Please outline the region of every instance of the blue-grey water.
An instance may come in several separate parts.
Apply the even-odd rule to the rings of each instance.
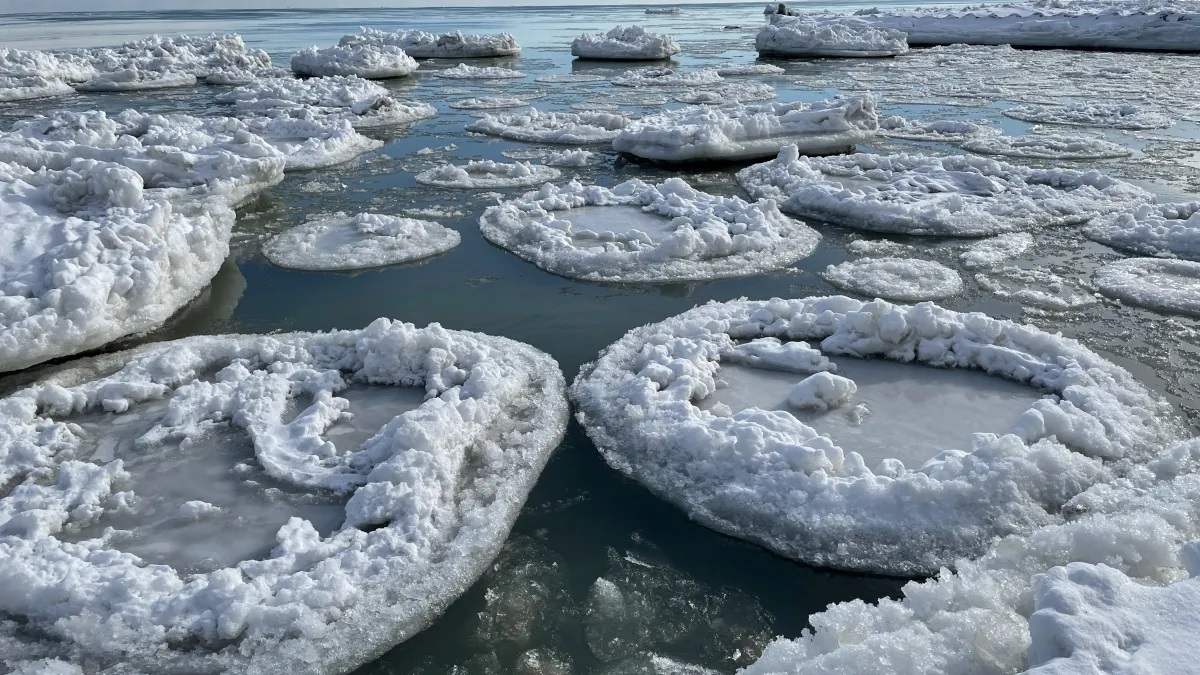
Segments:
[[[680,15],[645,15],[642,7],[200,11],[0,16],[0,46],[47,49],[108,45],[154,33],[235,31],[286,67],[290,52],[312,45],[329,45],[361,26],[514,33],[525,49],[519,57],[481,62],[519,68],[528,78],[500,83],[438,79],[426,71],[451,64],[429,63],[410,78],[384,83],[404,96],[436,105],[438,117],[382,135],[387,147],[334,169],[294,174],[241,210],[233,254],[208,292],[167,327],[134,342],[206,333],[290,331],[361,327],[380,316],[502,335],[536,346],[556,357],[568,379],[627,330],[712,300],[834,294],[818,273],[847,258],[850,241],[878,238],[816,223],[824,238],[814,255],[776,273],[704,283],[629,286],[586,283],[553,276],[484,241],[475,221],[496,194],[420,186],[412,176],[438,162],[504,158],[503,153],[544,147],[465,133],[473,115],[447,106],[452,99],[501,94],[528,96],[542,110],[567,110],[632,94],[607,83],[538,84],[536,75],[587,71],[612,76],[625,68],[571,62],[569,43],[577,34],[633,23],[674,35],[684,50],[675,60],[681,69],[754,61],[753,37],[763,22],[760,3],[690,6]],[[365,673],[591,673],[622,665],[629,656],[652,651],[729,672],[749,662],[773,635],[798,636],[811,614],[834,602],[896,595],[904,581],[811,569],[705,529],[608,468],[579,427],[573,424],[531,496],[495,568],[424,632],[361,670]],[[1182,120],[1169,130],[1144,133],[1084,130],[1137,149],[1133,159],[1057,163],[1063,167],[1095,167],[1136,181],[1167,199],[1200,199],[1200,116],[1185,90],[1200,74],[1194,56],[995,50],[988,57],[941,62],[924,52],[889,61],[774,61],[788,72],[759,79],[776,87],[780,100],[817,100],[845,90],[882,92],[881,112],[912,117],[987,120],[1009,133],[1025,133],[1032,125],[999,115],[1018,100],[1127,100],[1171,110]],[[1076,227],[1035,233],[1037,244],[1015,266],[1055,274],[1089,303],[1064,311],[1046,310],[984,288],[965,270],[966,292],[943,305],[1025,321],[1078,338],[1128,369],[1169,399],[1190,423],[1197,418],[1198,321],[1098,300],[1089,279],[1096,266],[1121,255],[1085,240]],[[432,209],[463,237],[460,247],[425,262],[351,274],[288,271],[269,264],[258,251],[265,238],[328,211],[418,213]],[[61,108],[230,114],[212,98],[224,88],[201,87],[135,94],[92,95],[0,105],[0,124]],[[737,194],[732,167],[672,170],[632,163],[599,146],[600,160],[583,169],[564,169],[564,176],[609,185],[634,177],[652,181],[678,175],[712,193]],[[628,616],[610,626],[587,618],[588,590],[601,575],[623,589],[631,600]],[[962,240],[893,238],[913,252],[957,267]],[[952,153],[954,146],[882,139],[865,150]],[[997,82],[1009,89],[1005,95],[950,96],[939,85]],[[665,105],[644,101],[621,109],[643,115]],[[805,3],[851,10],[877,2]],[[606,630],[620,634],[611,649],[595,646]]]

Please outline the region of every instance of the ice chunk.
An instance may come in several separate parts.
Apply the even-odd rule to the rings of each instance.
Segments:
[[[1200,202],[1156,205],[1144,204],[1133,210],[1098,219],[1085,229],[1085,234],[1092,240],[1120,249],[1157,257],[1175,257],[1190,260],[1200,260]]]
[[[258,81],[218,95],[216,101],[234,104],[241,114],[276,116],[297,110],[308,110],[314,114],[349,120],[354,127],[369,127],[406,124],[436,115],[436,110],[429,104],[396,100],[388,90],[377,84],[355,76],[338,76],[303,79],[272,78]]]
[[[642,483],[702,523],[811,564],[902,575],[929,574],[963,556],[980,554],[992,539],[1057,521],[1064,502],[1096,482],[1112,478],[1101,458],[1148,459],[1179,432],[1167,402],[1150,393],[1128,373],[1067,338],[979,314],[961,314],[926,303],[910,307],[836,297],[707,304],[660,323],[633,330],[582,369],[571,390],[582,424],[610,465]],[[720,395],[721,353],[738,341],[762,337],[819,342],[821,352],[981,371],[1032,386],[1041,397],[1018,414],[1005,435],[978,433],[965,448],[929,443],[921,466],[909,467],[893,455],[872,471],[859,453],[849,452],[791,413],[754,407],[715,414],[700,407]],[[860,426],[874,425],[889,403],[905,426],[928,427],[929,416],[914,414],[920,408],[887,394]],[[888,424],[874,427],[876,451],[898,444],[906,435]],[[852,428],[864,415],[856,408],[829,414],[846,418],[840,428]],[[844,358],[838,372],[857,381],[861,397],[867,390],[863,377],[847,369]],[[797,378],[784,376],[781,403]],[[934,403],[930,414],[943,420],[944,411]],[[985,404],[975,412],[994,418]]]
[[[33,170],[0,162],[0,334],[0,370],[9,371],[98,347],[118,338],[156,328],[208,286],[228,254],[235,212],[218,198],[174,206],[156,191],[145,190],[140,175],[120,165],[75,159],[68,168]]]
[[[710,68],[688,72],[680,72],[669,68],[646,70],[629,70],[611,79],[612,84],[623,87],[669,89],[686,88],[718,85],[725,82],[715,69]]]
[[[0,102],[15,101],[62,96],[75,93],[75,89],[61,79],[34,75],[26,76],[14,76],[0,75]]]
[[[761,63],[749,63],[745,64],[735,64],[723,66],[718,66],[716,69],[719,75],[723,77],[736,76],[748,76],[771,75],[783,74],[786,70],[776,65]]]
[[[447,79],[518,79],[526,77],[526,74],[512,69],[500,67],[476,67],[461,63],[455,67],[441,70],[434,72],[436,77]]]
[[[787,398],[788,404],[795,408],[823,412],[831,408],[841,406],[850,400],[857,390],[857,386],[853,380],[826,372],[820,372],[809,376],[797,383],[790,391]]]
[[[988,159],[966,156],[935,157],[905,154],[887,155],[860,154],[823,158],[801,157],[797,147],[785,145],[777,159],[744,169],[737,174],[738,181],[754,197],[776,199],[785,212],[869,231],[935,236],[985,236],[1014,231],[1083,223],[1099,215],[1120,211],[1136,204],[1154,200],[1145,190],[1095,171],[1026,168]]]
[[[869,297],[911,302],[945,299],[961,293],[963,288],[962,279],[956,271],[937,262],[912,258],[894,258],[865,258],[828,266],[822,277],[835,287]]]
[[[522,107],[529,105],[529,101],[521,98],[510,96],[499,96],[495,97],[485,97],[462,99],[450,102],[450,108],[466,110],[483,110]]]
[[[467,130],[521,141],[578,145],[609,142],[632,121],[628,116],[611,112],[543,112],[534,108],[525,113],[514,113],[494,116],[490,114],[467,126]]]
[[[453,188],[474,189],[509,188],[534,186],[557,179],[561,173],[557,169],[525,162],[506,163],[489,160],[473,160],[462,166],[444,164],[417,174],[415,180],[422,184]]]
[[[143,70],[135,67],[111,72],[99,73],[84,82],[74,85],[75,89],[80,92],[117,92],[192,86],[197,85],[197,78],[189,73],[173,71]]]
[[[568,415],[561,372],[549,356],[508,339],[379,320],[362,330],[258,336],[203,336],[102,356],[0,400],[5,430],[0,448],[0,479],[8,488],[0,502],[0,611],[21,621],[19,634],[8,620],[0,625],[0,646],[6,655],[25,652],[32,641],[44,654],[78,664],[114,663],[143,672],[329,672],[352,669],[426,626],[490,567],[550,453],[563,437]],[[153,483],[133,480],[121,461],[98,463],[83,459],[86,437],[99,444],[155,404],[165,409],[126,450],[137,461],[164,464],[208,451],[218,466],[229,447],[219,434],[244,435],[253,454],[224,473],[222,481],[265,475],[281,493],[317,499],[330,494],[345,502],[327,535],[305,517],[290,517],[276,531],[274,549],[215,570],[190,573],[121,552],[113,532],[74,544],[64,540],[82,527],[124,514]],[[426,400],[413,410],[394,404],[392,419],[355,449],[339,450],[326,438],[354,409],[339,393],[369,383],[383,387],[420,387]],[[70,422],[71,418],[111,411],[93,436]],[[227,527],[207,534],[211,547],[238,543],[238,530]],[[208,480],[190,480],[192,490],[204,490]]]
[[[1036,268],[1030,269],[1009,265],[990,269],[985,273],[976,274],[975,278],[981,289],[992,293],[1002,299],[1017,302],[1024,306],[1051,311],[1066,311],[1097,303],[1093,292],[1085,288],[1074,278],[1068,278],[1048,269]]]
[[[1175,312],[1200,316],[1200,262],[1146,258],[1131,258],[1108,263],[1096,272],[1095,281],[1100,291],[1106,295],[1129,303],[1167,312]]]
[[[848,17],[814,19],[808,18],[800,19],[776,15],[771,17],[771,23],[760,30],[755,41],[756,48],[760,55],[782,57],[887,57],[903,54],[908,51],[907,34],[897,30],[875,28],[866,21]]]
[[[608,81],[606,77],[598,74],[578,73],[554,73],[556,74],[539,75],[534,78],[535,82],[544,83],[590,83]]]
[[[634,179],[610,189],[572,182],[563,186],[545,185],[540,190],[486,209],[480,220],[480,230],[488,240],[547,270],[560,275],[591,280],[654,282],[746,276],[775,268],[808,255],[819,243],[819,235],[804,224],[783,216],[771,202],[748,203],[736,197],[720,197],[696,190],[677,177],[655,186]]]
[[[962,143],[977,137],[998,134],[996,130],[981,123],[958,120],[937,120],[930,122],[925,122],[895,115],[883,117],[879,121],[879,135],[902,139],[946,143]]]
[[[679,46],[670,35],[647,32],[642,26],[631,25],[627,27],[617,26],[606,33],[582,34],[571,43],[571,55],[585,59],[616,60],[659,60],[668,58],[680,52]]]
[[[776,98],[776,93],[773,87],[764,84],[752,82],[733,82],[709,89],[699,89],[687,90],[674,94],[671,98],[682,103],[710,105],[727,105],[733,103],[770,100]]]
[[[1099,159],[1125,157],[1134,153],[1131,149],[1102,139],[1090,137],[1048,134],[1032,134],[1024,136],[1011,136],[993,135],[967,139],[962,144],[963,148],[974,153],[1036,159]]]
[[[349,120],[315,114],[311,108],[290,109],[274,117],[248,116],[245,121],[247,127],[285,155],[287,170],[304,170],[321,168],[347,162],[365,153],[383,147],[383,141],[370,138],[356,131]]]
[[[1051,569],[1036,580],[1033,591],[1034,612],[1029,618],[1031,643],[1029,653],[1029,674],[1036,675],[1104,672],[1109,673],[1185,673],[1193,666],[1196,654],[1192,639],[1200,630],[1200,615],[1188,609],[1200,603],[1200,579],[1181,580],[1164,588],[1148,587],[1138,583],[1122,572],[1106,565],[1077,562]]]
[[[274,237],[263,246],[263,253],[271,262],[282,267],[306,270],[354,270],[402,263],[417,260],[448,251],[460,243],[460,234],[431,221],[368,213],[351,217],[340,214],[334,217],[311,221],[288,230]]]
[[[1020,105],[1000,111],[1003,115],[1019,120],[1037,123],[1136,130],[1163,128],[1172,126],[1175,120],[1161,113],[1148,110],[1129,103],[1106,103],[1073,102],[1063,105]]]
[[[298,75],[314,77],[341,76],[356,76],[366,79],[384,79],[404,77],[418,69],[418,63],[401,48],[384,44],[361,43],[357,44],[324,48],[311,47],[294,54],[291,59],[291,70]]]
[[[344,46],[365,44],[388,45],[399,47],[414,58],[482,58],[512,56],[520,53],[521,47],[511,34],[465,34],[455,31],[438,35],[418,30],[399,30],[392,32],[363,27],[359,33],[345,36],[339,42]]]
[[[590,151],[581,149],[565,150],[551,153],[545,156],[543,161],[547,166],[564,167],[581,167],[589,165],[592,159],[596,154]]]
[[[967,269],[973,269],[994,267],[1004,262],[1018,257],[1033,245],[1033,236],[1026,232],[1014,232],[980,240],[970,245],[960,254],[959,258]]]
[[[645,14],[666,15],[675,15],[682,14],[683,10],[678,7],[652,7],[645,10]]]
[[[775,156],[786,143],[806,154],[825,154],[853,149],[855,144],[869,140],[875,133],[877,122],[873,97],[866,96],[814,103],[774,103],[679,109],[655,114],[633,122],[618,134],[612,143],[615,150],[659,161],[738,160]]]
[[[720,352],[720,358],[723,363],[741,364],[750,367],[800,373],[811,373],[837,370],[837,366],[818,350],[810,347],[807,342],[799,341],[781,342],[778,338],[766,337],[735,345]]]

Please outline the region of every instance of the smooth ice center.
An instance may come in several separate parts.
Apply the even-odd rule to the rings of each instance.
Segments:
[[[623,237],[635,230],[645,233],[653,240],[657,241],[674,232],[675,228],[672,224],[672,220],[660,215],[646,212],[636,206],[619,205],[615,206],[586,206],[573,208],[567,211],[556,213],[557,218],[571,222],[573,232],[577,234],[584,229],[601,236],[608,234]]]
[[[853,379],[858,391],[844,404],[824,412],[798,410],[787,403],[788,394],[806,375],[723,363],[718,377],[729,385],[696,405],[706,410],[721,402],[736,412],[752,407],[786,411],[831,439],[846,451],[859,452],[872,470],[888,457],[901,460],[907,468],[916,468],[945,449],[970,450],[972,432],[1008,433],[1019,417],[1042,395],[1035,389],[977,371],[962,369],[946,369],[875,359],[870,360],[844,357],[833,360],[838,366],[837,374]]]

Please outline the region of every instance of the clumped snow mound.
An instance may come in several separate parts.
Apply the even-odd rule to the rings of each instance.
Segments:
[[[61,79],[36,75],[18,76],[0,75],[0,102],[16,101],[63,96],[75,93],[75,89]]]
[[[291,59],[291,69],[296,75],[317,77],[338,76],[356,76],[366,79],[387,79],[407,76],[419,68],[417,62],[401,48],[389,45],[379,45],[367,43],[323,48],[311,47],[294,54]]]
[[[839,406],[847,402],[857,390],[857,386],[853,380],[827,372],[817,372],[800,381],[788,394],[788,404],[799,409],[808,409],[823,411]]]
[[[371,213],[363,213],[351,217],[341,213],[334,217],[312,221],[288,230],[274,237],[263,246],[263,253],[272,263],[285,268],[326,271],[363,269],[414,261],[448,251],[460,243],[460,235],[455,231],[430,221]]]
[[[1148,459],[1179,432],[1168,406],[1121,369],[1068,338],[979,314],[961,314],[926,303],[911,307],[831,297],[705,305],[662,322],[633,330],[582,369],[572,388],[579,419],[609,464],[688,512],[693,519],[725,533],[759,543],[782,555],[816,565],[898,575],[928,575],[962,557],[981,554],[995,538],[1061,522],[1062,505],[1092,484],[1112,478],[1101,458]],[[739,412],[699,407],[717,392],[726,356],[763,340],[776,351],[781,344],[819,345],[820,352],[800,357],[794,370],[829,371],[817,358],[823,353],[979,370],[1049,392],[1024,411],[1007,435],[975,434],[969,450],[935,448],[936,454],[919,467],[907,467],[897,458],[884,459],[875,470],[787,412],[750,407]],[[827,648],[880,631],[879,625],[822,643]],[[848,605],[851,612],[866,609],[861,602]]]
[[[1108,263],[1097,271],[1094,278],[1098,287],[1103,294],[1129,303],[1161,311],[1183,313],[1200,317],[1200,262],[1151,258],[1131,258]]]
[[[0,237],[5,252],[0,257],[0,370],[9,371],[98,347],[122,337],[156,328],[208,286],[227,256],[235,212],[219,198],[174,206],[158,191],[144,189],[142,176],[125,166],[77,158],[64,167],[32,171],[22,166],[0,162]]]
[[[819,235],[802,223],[783,216],[772,202],[748,203],[736,197],[719,197],[695,190],[677,177],[656,186],[632,179],[611,189],[572,182],[564,186],[544,185],[541,190],[487,209],[480,219],[480,229],[487,239],[544,269],[568,277],[599,281],[659,282],[746,276],[768,271],[809,255],[819,242]]]
[[[78,663],[119,662],[132,672],[348,672],[424,628],[488,569],[549,456],[563,436],[568,415],[562,376],[554,360],[531,347],[501,338],[379,319],[363,330],[259,336],[203,336],[103,357],[0,400],[5,424],[0,475],[9,489],[0,501],[0,576],[9,590],[0,600],[4,615],[22,619],[18,633],[12,621],[0,625],[0,653],[16,654],[32,639],[49,655]],[[329,490],[347,498],[341,525],[322,536],[306,518],[293,517],[278,529],[277,546],[260,559],[246,559],[214,571],[189,574],[116,550],[110,533],[78,544],[65,541],[65,535],[135,501],[138,485],[128,488],[122,462],[87,462],[89,440],[71,420],[81,414],[110,412],[113,426],[157,404],[167,409],[130,451],[141,456],[168,442],[191,442],[224,430],[244,435],[254,451],[248,462],[285,488],[307,495]],[[369,385],[423,389],[426,401],[389,421],[356,447],[337,450],[329,440],[348,418],[348,387]]]
[[[775,15],[770,24],[762,28],[756,37],[756,49],[761,55],[787,57],[886,57],[904,54],[909,50],[905,33],[895,30],[877,28],[864,21],[847,17],[818,20],[789,18]]]
[[[822,277],[837,288],[868,297],[908,302],[940,300],[959,294],[963,289],[962,279],[956,271],[937,262],[910,258],[865,258],[828,266]]]
[[[1098,219],[1085,230],[1085,234],[1092,240],[1117,248],[1157,257],[1171,257],[1200,261],[1200,202],[1168,204],[1144,204],[1131,211]]]
[[[360,128],[406,124],[434,116],[437,112],[431,105],[417,102],[405,102],[394,98],[386,88],[356,76],[335,76],[304,79],[272,78],[258,81],[218,95],[217,102],[234,104],[240,114],[276,116],[295,110],[307,110],[316,115],[347,120],[355,127]]]
[[[878,133],[883,136],[901,139],[958,144],[981,136],[998,134],[996,130],[984,124],[959,120],[936,120],[931,122],[909,119],[896,115],[880,117]]]
[[[1101,159],[1125,157],[1133,153],[1132,149],[1101,139],[1092,137],[1043,134],[1012,136],[994,135],[966,139],[962,144],[963,148],[974,153],[1034,159]]]
[[[436,71],[435,76],[440,78],[449,79],[517,79],[526,77],[525,73],[508,68],[498,67],[476,67],[461,63],[452,68]]]
[[[286,159],[282,153],[240,121],[225,117],[200,118],[182,114],[156,115],[127,110],[112,117],[101,111],[74,112],[62,111],[17,122],[10,131],[0,133],[0,161],[18,164],[33,169],[65,170],[79,158],[123,165],[140,174],[145,188],[170,189],[169,197],[185,200],[216,196],[233,205],[282,180]]]
[[[1072,635],[1085,660],[1083,672],[1122,672],[1086,658],[1089,654],[1121,656],[1110,650],[1122,635],[1145,637],[1146,658],[1164,654],[1169,647],[1168,626],[1156,621],[1168,598],[1190,599],[1193,581],[1183,581],[1197,571],[1195,540],[1200,536],[1200,444],[1196,438],[1163,450],[1159,458],[1117,483],[1097,485],[1070,501],[1064,510],[1074,517],[998,541],[978,560],[958,560],[955,572],[943,571],[935,578],[905,585],[902,599],[881,599],[876,605],[855,601],[833,605],[809,618],[813,628],[794,639],[779,638],[767,647],[756,663],[741,671],[742,675],[815,675],[832,672],[871,672],[884,662],[891,671],[947,675],[967,673],[1016,673],[1061,654],[1063,631],[1079,625]],[[1064,590],[1073,577],[1095,580],[1093,587],[1117,591],[1103,596],[1079,587],[1073,605],[1087,611],[1074,618],[1065,615],[1054,590]],[[1089,617],[1112,616],[1102,603],[1130,606],[1136,597],[1138,615],[1119,625],[1082,624]],[[1079,564],[1104,565],[1145,586],[1167,586],[1139,590],[1109,575],[1108,581],[1086,573],[1070,574]],[[1174,604],[1169,613],[1179,627],[1194,620],[1190,605]],[[1038,673],[1072,673],[1073,661],[1045,663]],[[1141,672],[1167,672],[1151,660]],[[1135,639],[1116,643],[1123,648],[1144,643]],[[1190,647],[1194,641],[1187,637],[1175,645]],[[1029,620],[1039,605],[1044,609],[1039,618]],[[1139,650],[1131,655],[1131,665],[1137,664]],[[1066,573],[1052,570],[1068,565]]]
[[[631,25],[627,27],[618,26],[605,33],[584,34],[576,38],[571,44],[571,54],[579,58],[603,60],[657,60],[666,59],[680,52],[680,47],[670,35],[647,32],[642,26]]]
[[[1131,130],[1144,130],[1170,127],[1176,121],[1166,115],[1126,103],[1107,103],[1074,102],[1064,105],[1019,105],[1000,111],[1005,116],[1024,121],[1042,124],[1050,124]]]
[[[1155,200],[1147,191],[1095,171],[1026,168],[989,159],[967,156],[935,157],[905,154],[887,155],[860,154],[838,157],[801,157],[796,146],[787,145],[775,160],[746,168],[737,174],[738,181],[753,197],[777,199],[785,212],[868,231],[935,236],[985,236],[1020,230],[1084,223],[1097,216],[1127,209],[1136,204]]]
[[[635,88],[647,88],[674,89],[711,86],[722,84],[724,80],[715,69],[708,68],[700,70],[682,73],[669,68],[648,70],[629,70],[615,77],[611,81],[613,85]]]
[[[786,145],[808,155],[846,151],[873,137],[878,125],[874,98],[865,96],[813,103],[773,103],[676,109],[649,116],[630,124],[613,141],[613,149],[649,159],[662,161],[739,160],[775,156]]]
[[[473,160],[462,166],[444,164],[420,173],[415,177],[416,181],[423,184],[444,187],[470,189],[510,188],[535,186],[557,179],[560,174],[558,170],[547,166],[533,165],[528,162],[505,163],[488,160]]]
[[[481,119],[467,125],[466,130],[520,141],[578,145],[610,142],[616,137],[619,132],[630,124],[632,118],[616,112],[543,112],[535,108],[527,112],[498,115],[486,115]]]
[[[417,30],[399,30],[392,32],[363,27],[358,34],[346,35],[340,41],[341,46],[366,45],[386,45],[398,47],[414,58],[482,58],[511,56],[521,53],[521,46],[511,34],[465,34],[455,31],[439,35]]]
[[[309,107],[284,111],[276,117],[249,116],[244,122],[245,126],[258,135],[286,156],[286,170],[306,170],[326,167],[346,162],[383,146],[383,141],[370,138],[356,131],[349,120],[315,114]]]

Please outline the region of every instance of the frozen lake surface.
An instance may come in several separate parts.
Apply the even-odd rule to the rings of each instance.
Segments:
[[[609,82],[637,64],[574,61],[569,46],[577,36],[635,23],[675,38],[682,51],[665,64],[684,72],[761,62],[784,71],[725,80],[769,84],[781,102],[819,101],[837,94],[876,93],[880,116],[981,123],[1007,136],[1070,133],[1129,148],[1131,156],[1099,159],[999,158],[1035,168],[1097,169],[1174,202],[1200,201],[1200,111],[1190,84],[1200,80],[1200,57],[1166,54],[1014,50],[998,47],[920,49],[890,60],[756,60],[753,38],[763,24],[762,4],[687,5],[683,14],[646,14],[644,6],[542,8],[192,11],[0,16],[0,45],[38,49],[104,46],[157,33],[234,31],[285,68],[293,52],[315,45],[327,47],[359,28],[513,33],[524,49],[519,56],[471,61],[475,67],[504,67],[526,75],[501,81],[436,77],[457,60],[427,60],[409,77],[381,82],[396,98],[431,104],[438,116],[407,126],[359,130],[385,147],[329,169],[293,172],[239,210],[230,257],[207,290],[165,328],[114,347],[199,334],[359,328],[382,316],[504,336],[532,345],[557,359],[568,379],[628,330],[715,300],[836,294],[820,274],[829,266],[864,257],[900,256],[936,261],[961,273],[964,291],[939,303],[956,311],[979,311],[1078,339],[1169,400],[1194,431],[1200,426],[1200,318],[1112,301],[1099,293],[1095,272],[1130,255],[1088,240],[1077,225],[1039,229],[1015,257],[965,266],[962,257],[978,240],[874,235],[810,220],[823,239],[812,255],[779,270],[744,278],[669,284],[600,284],[557,277],[484,240],[476,222],[486,208],[531,189],[463,190],[418,184],[414,175],[444,164],[538,159],[570,147],[525,143],[465,132],[483,111],[452,106],[465,99],[511,97],[545,112],[613,112],[636,117],[685,106],[672,100],[681,91],[614,87]],[[797,636],[828,603],[896,596],[905,581],[810,568],[709,530],[609,468],[574,422],[527,503],[504,552],[488,574],[426,630],[358,671],[365,674],[471,675],[633,672],[652,653],[729,673],[752,662],[773,635]],[[205,440],[204,462],[172,446],[134,456],[128,444],[156,413],[150,404],[96,457],[123,457],[143,496],[154,539],[113,539],[113,546],[182,569],[204,570],[268,553],[277,527],[293,514],[309,518],[321,532],[339,527],[342,508],[337,499],[295,495],[236,469],[252,452],[245,437],[218,431]],[[889,456],[919,465],[942,443],[962,447],[969,432],[1006,430],[1041,392],[979,373],[834,357],[872,413],[858,426],[846,416],[854,406],[796,414],[875,464]],[[268,263],[259,250],[270,237],[315,218],[338,213],[376,212],[435,221],[462,234],[461,245],[427,261],[350,273],[287,270]],[[214,99],[230,87],[198,86],[148,92],[100,93],[0,104],[0,129],[31,116],[63,109],[233,115],[235,109]],[[597,143],[586,165],[559,167],[561,179],[611,186],[636,177],[654,185],[676,175],[710,194],[746,197],[733,178],[740,165],[659,166],[635,163]],[[1002,114],[1013,107],[1045,109],[1077,100],[1101,106],[1116,99],[1170,117],[1175,124],[1163,130],[1041,125]],[[339,449],[356,446],[399,411],[420,404],[420,393],[357,387],[346,394],[356,418],[327,432]],[[779,408],[799,377],[725,365],[721,376],[732,385],[714,396],[731,407]],[[578,227],[663,235],[669,220],[628,209],[572,209],[569,218]],[[964,155],[962,147],[934,135],[917,140],[878,136],[860,152]],[[208,545],[233,525],[246,530],[237,547]],[[852,11],[879,3],[855,0],[810,5]],[[9,375],[0,382],[6,392],[37,375],[37,370]],[[845,177],[841,187],[862,190],[871,181]],[[182,506],[195,500],[213,504],[216,512]]]

